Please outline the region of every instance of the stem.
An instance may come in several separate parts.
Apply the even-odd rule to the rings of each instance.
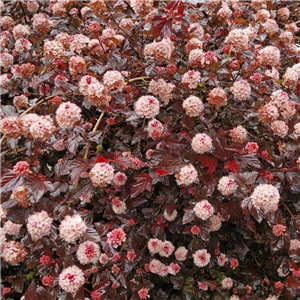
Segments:
[[[128,80],[129,83],[136,81],[148,79],[150,79],[150,77],[148,76],[144,76],[146,77],[139,77],[133,78]]]
[[[93,132],[95,132],[97,129],[101,121],[104,116],[105,112],[102,112],[99,118],[92,131]],[[90,148],[90,141],[87,145],[87,146],[83,159],[87,159],[88,157],[89,152]],[[75,181],[74,188],[76,188],[77,187],[79,182],[79,178]]]
[[[282,203],[283,205],[286,209],[290,215],[292,219],[297,219],[295,217],[290,210],[283,201]]]
[[[300,20],[299,20],[296,22],[293,23],[296,24],[300,23]]]

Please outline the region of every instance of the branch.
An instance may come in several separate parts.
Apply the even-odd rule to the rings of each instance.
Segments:
[[[144,76],[146,77],[139,77],[133,78],[128,80],[129,83],[136,81],[148,79],[152,79],[148,76]]]

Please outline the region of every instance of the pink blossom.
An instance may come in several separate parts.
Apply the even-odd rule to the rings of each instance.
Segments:
[[[287,133],[288,135],[288,130],[289,128],[285,121],[277,120],[273,122],[272,122],[271,126],[272,132],[273,130],[274,135],[278,136],[282,138],[286,137]]]
[[[237,190],[238,186],[234,180],[234,179],[227,176],[223,176],[219,181],[217,189],[221,192],[222,195],[227,196],[231,195],[232,194]]]
[[[222,88],[218,87],[213,89],[209,92],[209,94],[207,100],[209,104],[217,106],[215,107],[217,108],[224,105],[226,103],[227,99],[226,93],[225,92]]]
[[[106,187],[107,185],[112,183],[114,178],[114,170],[112,166],[107,163],[96,163],[94,167],[91,170],[89,174],[91,180],[94,186]]]
[[[151,255],[153,255],[160,252],[162,244],[162,243],[159,239],[153,238],[149,239],[149,240],[147,244],[148,249]]]
[[[85,243],[80,244],[76,254],[80,263],[84,265],[91,263],[96,263],[99,257],[100,252],[98,251],[100,250],[99,246],[95,243],[90,241],[83,242]]]
[[[0,127],[1,133],[7,137],[8,138],[17,138],[21,136],[22,135],[21,130],[21,126],[19,118],[11,116],[9,117],[3,118],[0,122]]]
[[[206,200],[202,200],[202,201],[196,203],[196,204],[193,209],[194,211],[196,216],[201,219],[205,221],[206,220],[210,218],[213,214],[214,213],[214,209],[212,205]]]
[[[130,3],[131,6],[134,11],[138,16],[143,17],[147,15],[153,8],[153,0],[142,0],[144,1],[138,0],[131,0]]]
[[[230,46],[231,46],[232,50],[236,52],[240,52],[247,49],[248,45],[249,39],[248,35],[246,31],[241,29],[234,29],[232,30],[231,30],[225,40],[225,43]]]
[[[204,291],[208,290],[208,283],[206,282],[198,282],[198,286],[199,290],[203,290]]]
[[[168,267],[169,273],[169,274],[174,275],[175,275],[180,272],[181,268],[177,263],[172,262]]]
[[[115,70],[113,71],[108,71],[104,74],[103,79],[103,83],[111,90],[115,90],[121,92],[125,86],[126,84],[123,76],[119,71],[115,71]]]
[[[173,253],[175,248],[174,249],[174,245],[171,242],[167,241],[163,242],[161,242],[159,253],[160,256],[164,257],[168,257]]]
[[[239,125],[231,130],[230,129],[229,135],[234,142],[244,143],[247,139],[247,130],[243,128],[243,127]]]
[[[12,55],[8,53],[1,53],[0,56],[0,67],[4,67],[2,68],[7,69],[13,65],[13,61],[14,59]]]
[[[233,280],[229,277],[224,278],[221,282],[221,287],[224,289],[228,289],[228,290],[232,288],[233,284]]]
[[[44,52],[43,53],[45,57],[46,58],[52,60],[56,60],[54,59],[60,58],[65,55],[65,50],[63,45],[61,42],[54,40],[50,41],[46,41],[43,48]]]
[[[72,36],[70,40],[70,50],[74,53],[76,53],[81,54],[84,49],[86,49],[87,46],[89,42],[90,41],[88,37],[83,35],[84,34],[76,34]]]
[[[238,260],[233,258],[234,259],[230,259],[230,266],[233,270],[239,266],[239,264]]]
[[[187,255],[188,251],[185,247],[181,246],[179,247],[178,247],[174,253],[175,256],[178,261],[185,261],[187,259]]]
[[[48,212],[42,211],[41,212],[37,212],[32,215],[28,218],[27,225],[27,229],[32,238],[33,241],[36,241],[42,238],[42,237],[50,234],[51,228],[53,222],[53,218],[49,217],[47,213]]]
[[[278,237],[283,235],[286,230],[286,226],[281,224],[277,224],[273,226],[272,231],[274,235]]]
[[[13,236],[18,236],[20,232],[22,225],[23,224],[20,224],[14,223],[9,220],[4,223],[3,229],[5,233]]]
[[[194,264],[199,267],[203,267],[209,264],[211,256],[207,251],[206,249],[200,249],[202,250],[198,250],[193,254]]]
[[[258,144],[254,142],[248,142],[245,147],[245,151],[246,150],[248,154],[253,154],[258,152],[259,148]]]
[[[217,258],[217,262],[219,266],[224,266],[225,264],[228,260],[228,259],[225,254],[221,253]]]
[[[107,264],[109,260],[108,256],[104,253],[101,253],[99,256],[99,261],[100,263],[105,265],[106,264]]]
[[[134,26],[134,24],[131,18],[123,18],[120,22],[119,26],[121,30],[122,30],[128,34],[131,34],[131,32]]]
[[[185,46],[185,50],[188,56],[189,54],[192,50],[197,49],[202,50],[203,48],[203,43],[199,40],[201,39],[195,38],[191,38],[187,43]]]
[[[117,214],[122,214],[126,211],[127,207],[126,208],[126,203],[120,200],[121,199],[117,197],[117,198],[112,199],[112,207],[113,211]]]
[[[75,293],[85,282],[84,274],[82,270],[76,266],[74,265],[72,266],[67,268],[63,270],[59,276],[59,284],[62,289],[68,292]]]
[[[221,228],[222,224],[222,222],[219,216],[215,215],[214,215],[210,217],[211,226],[210,227],[210,231],[217,231]]]
[[[159,112],[159,102],[155,97],[151,96],[141,96],[137,101],[134,108],[135,112],[141,117],[149,118],[150,119],[155,117]]]
[[[184,110],[185,110],[187,115],[191,117],[195,117],[199,116],[202,111],[203,113],[204,107],[203,103],[201,99],[195,96],[189,96],[188,98],[184,100],[182,106]]]
[[[268,103],[260,108],[258,111],[258,117],[261,122],[265,124],[273,121],[279,117],[279,113],[277,107],[272,104],[273,103]]]
[[[122,228],[115,228],[115,229],[111,231],[111,232],[107,234],[108,242],[115,248],[116,248],[122,244],[122,242],[125,242],[126,240],[126,235]]]
[[[279,27],[276,21],[272,19],[267,19],[265,23],[262,24],[262,26],[267,33],[273,35],[279,31]]]
[[[56,112],[56,120],[58,124],[61,128],[72,128],[74,127],[76,123],[78,123],[81,118],[81,109],[75,104],[70,102],[66,102],[61,104],[58,108]]]
[[[26,25],[19,24],[14,27],[12,32],[13,32],[14,39],[16,40],[22,38],[27,38],[30,34],[30,27],[27,25]]]
[[[41,14],[34,14],[33,18],[32,19],[33,28],[34,32],[41,35],[44,34],[48,33],[51,29],[52,25],[48,15],[43,13],[39,13]]]
[[[279,198],[280,200],[280,195],[278,189],[271,185],[267,184],[259,184],[254,190],[250,198],[255,208],[260,209],[261,209],[266,213],[270,211],[276,211],[278,208]]]
[[[32,174],[32,171],[30,170],[30,166],[28,162],[24,161],[21,161],[17,162],[13,168],[13,171],[15,175],[19,176]]]
[[[28,104],[28,99],[25,95],[21,95],[19,96],[15,96],[13,100],[13,103],[15,107],[19,110],[22,108],[27,108],[29,103]]]
[[[157,80],[159,81],[152,80],[150,81],[149,86],[149,92],[155,95],[159,96],[159,97],[163,102],[168,103],[171,98],[172,100],[173,96],[171,93],[172,91],[175,87],[172,83],[168,83],[163,79],[161,78]]]
[[[165,209],[163,213],[164,218],[168,221],[171,222],[175,220],[177,216],[177,214],[178,214],[176,209],[175,209],[169,214],[167,210]]]
[[[195,38],[202,39],[204,35],[204,30],[202,26],[198,23],[194,23],[190,24],[190,25],[188,29],[190,39],[191,38]]]
[[[20,186],[16,189],[14,189],[11,195],[11,199],[17,201],[19,206],[26,208],[30,205],[30,202],[28,200],[28,195],[27,197],[28,192],[28,188],[25,186]]]
[[[164,127],[162,123],[156,119],[151,119],[153,120],[149,121],[147,128],[147,130],[152,139],[156,140],[161,138],[162,134],[164,130]]]
[[[193,183],[197,180],[198,176],[197,170],[195,168],[192,164],[190,164],[186,166],[181,168],[177,174],[175,175],[177,184],[180,185],[184,184],[185,186],[189,185]]]
[[[126,182],[127,178],[126,174],[125,174],[121,172],[117,172],[116,174],[115,172],[114,178],[113,180],[115,185],[118,186],[123,186]]]
[[[183,75],[181,82],[185,87],[189,87],[191,89],[195,89],[198,85],[200,82],[201,75],[200,74],[198,71],[191,70],[187,72]]]
[[[204,133],[200,133],[195,135],[192,140],[191,146],[193,150],[194,151],[199,154],[203,154],[207,152],[211,151],[212,147],[212,140],[208,135]]]
[[[84,221],[78,214],[72,216],[68,215],[62,220],[60,225],[59,228],[60,233],[60,237],[68,243],[72,243],[74,242],[81,237],[84,232],[86,231],[87,227]]]
[[[5,262],[6,262],[11,265],[16,265],[22,262],[24,262],[25,258],[26,258],[27,252],[25,248],[21,242],[15,241],[11,240],[13,241],[9,241],[4,244],[2,249],[1,256]]]
[[[144,47],[144,55],[146,58],[151,56],[160,61],[168,60],[171,58],[173,50],[174,50],[174,43],[168,38],[164,38],[163,40],[159,42],[155,42],[148,44]]]
[[[239,101],[246,100],[251,94],[251,88],[248,82],[244,80],[240,80],[235,82],[234,83],[230,90],[233,94],[234,98],[238,99]]]
[[[53,124],[53,120],[48,116],[40,116],[38,120],[31,125],[30,129],[30,133],[32,137],[40,141],[40,142],[44,142],[50,139],[56,129]]]
[[[27,5],[27,8],[29,12],[35,12],[39,9],[39,5],[37,1],[31,0],[29,0],[26,5]]]
[[[273,67],[277,66],[280,60],[280,52],[278,48],[272,46],[268,46],[259,51],[259,53],[260,59],[267,64]]]
[[[140,299],[145,299],[150,298],[150,297],[149,293],[148,295],[149,289],[145,288],[143,288],[138,291],[138,295]]]

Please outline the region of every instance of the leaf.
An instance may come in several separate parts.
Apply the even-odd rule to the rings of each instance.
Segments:
[[[179,277],[171,276],[170,279],[171,283],[172,281],[173,287],[176,290],[181,290],[183,286],[184,282],[184,278],[183,277]]]
[[[135,178],[135,182],[132,186],[131,193],[131,198],[135,198],[136,197],[140,194],[146,190],[148,190],[150,193],[152,190],[152,178],[149,174],[145,173],[143,173],[133,176],[134,180]]]
[[[48,80],[52,77],[54,77],[57,73],[57,71],[55,70],[51,70],[51,71],[43,75],[38,77],[33,83],[33,88],[35,89],[42,83]]]
[[[185,212],[183,216],[182,223],[184,225],[193,221],[194,221],[195,217],[195,213],[193,209],[184,209]]]
[[[110,279],[107,278],[105,279],[96,285],[94,286],[93,291],[105,292],[110,285],[111,282]]]
[[[256,233],[256,228],[254,222],[251,220],[247,221],[246,224],[247,228],[251,230],[252,232]]]
[[[237,253],[237,254],[242,261],[244,260],[246,256],[249,251],[249,248],[244,244],[239,244],[241,245],[236,245],[234,249],[234,252]]]
[[[287,283],[288,287],[292,288],[296,288],[299,289],[300,287],[300,281],[296,278],[293,276],[288,276],[287,279]]]
[[[75,158],[71,163],[68,168],[71,172],[70,177],[71,177],[71,181],[74,182],[78,179],[80,178],[81,174],[92,168],[95,164],[95,160],[89,160],[89,161],[79,158]]]
[[[238,184],[243,186],[244,185],[252,185],[254,184],[259,173],[255,171],[251,171],[253,172],[247,172],[236,174],[231,175],[231,176],[237,183]]]
[[[107,159],[100,155],[98,155],[96,161],[96,163],[102,163],[102,162],[106,163],[109,161]]]
[[[230,217],[230,207],[228,203],[224,202],[220,203],[219,203],[217,207],[217,211],[226,222]]]
[[[128,157],[123,156],[122,153],[123,152],[115,152],[114,154],[110,153],[107,154],[107,159],[108,157],[109,161],[117,163],[119,166],[123,168],[123,170],[127,170],[129,168],[136,170],[138,170],[139,169],[137,165]]]
[[[157,168],[156,173],[156,174],[158,177],[167,175],[170,173],[160,168]]]
[[[186,163],[181,160],[175,158],[170,155],[166,155],[168,156],[164,156],[161,161],[161,165],[164,170],[170,173],[173,173],[178,171],[178,170],[186,165]]]
[[[42,286],[38,286],[36,290],[39,300],[53,300],[55,299],[53,295],[43,287]]]
[[[31,192],[32,195],[35,201],[36,202],[40,200],[46,191],[53,191],[54,189],[53,184],[49,181],[43,180],[42,177],[30,176],[25,180],[26,185],[30,188]]]
[[[244,155],[241,155],[240,158],[243,164],[251,166],[258,169],[262,167],[261,166],[260,162],[256,156],[254,155],[256,154],[248,154]]]
[[[216,171],[217,165],[218,167],[218,162],[216,158],[207,156],[207,155],[201,155],[197,156],[198,161],[200,161],[202,165],[208,168],[207,173],[210,174]]]
[[[2,171],[2,174],[4,174],[1,178],[1,193],[5,193],[15,189],[23,183],[23,176],[16,176],[16,174],[12,171],[14,170],[8,170],[7,168],[6,172]]]
[[[34,282],[32,282],[29,286],[27,290],[23,296],[24,296],[24,300],[39,300],[36,290],[36,286]]]
[[[93,226],[88,226],[86,230],[83,234],[83,236],[85,239],[86,240],[92,241],[93,242],[98,243],[102,240],[101,239],[98,232],[97,231]]]
[[[166,16],[157,16],[153,18],[152,19],[152,23],[151,32],[154,38],[156,39],[159,37],[164,38],[164,37],[169,35],[173,32],[171,31],[172,27],[172,20],[168,20],[170,19]]]
[[[126,201],[126,205],[129,210],[132,210],[137,207],[149,201],[145,198],[137,197],[135,198],[131,198],[127,200]]]

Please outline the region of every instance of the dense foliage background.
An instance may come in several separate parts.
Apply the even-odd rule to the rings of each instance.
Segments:
[[[1,1],[1,148],[2,173],[1,182],[2,201],[1,216],[2,279],[1,292],[3,299],[81,299],[174,299],[252,299],[297,299],[300,293],[300,254],[299,95],[300,88],[299,33],[300,3],[296,1],[256,0],[173,1],[131,0],[106,1],[102,0],[80,1],[13,1]],[[87,240],[94,243],[87,251]]]

